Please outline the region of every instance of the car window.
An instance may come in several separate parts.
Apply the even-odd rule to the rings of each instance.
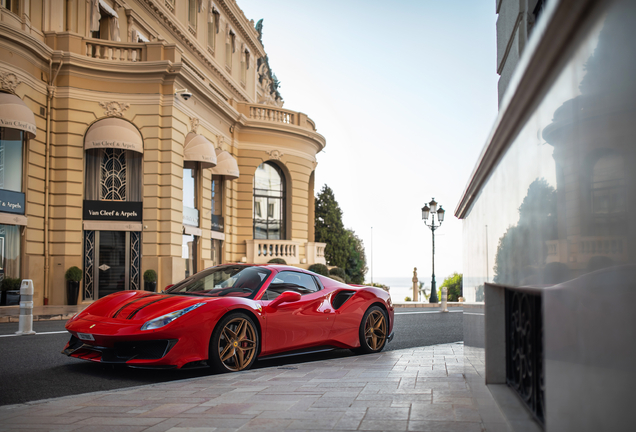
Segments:
[[[175,285],[165,292],[172,294],[202,295],[215,297],[220,296],[225,296],[246,297],[253,298],[269,275],[271,271],[265,268],[240,265],[227,265],[223,266],[218,266],[196,274]]]
[[[276,275],[270,284],[263,297],[266,300],[272,300],[285,291],[292,291],[300,293],[302,295],[310,294],[319,290],[319,288],[316,284],[314,279],[311,275],[299,272],[289,271],[282,271]]]

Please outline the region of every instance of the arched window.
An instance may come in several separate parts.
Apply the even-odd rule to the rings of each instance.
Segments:
[[[108,148],[99,148],[86,150],[86,200],[128,201],[142,201],[142,187],[141,171],[142,155],[134,151]]]
[[[254,239],[284,239],[285,235],[285,180],[283,172],[273,163],[265,162],[256,169],[254,180]]]

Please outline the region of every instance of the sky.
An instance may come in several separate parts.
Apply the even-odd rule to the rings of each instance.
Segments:
[[[370,269],[366,278],[411,277],[416,266],[420,280],[430,279],[432,246],[431,232],[422,221],[421,208],[433,198],[447,211],[445,221],[435,233],[435,272],[438,283],[454,272],[462,272],[462,223],[453,214],[497,115],[496,34],[495,0],[402,1],[348,0],[333,1],[237,0],[248,19],[263,20],[263,42],[272,69],[281,83],[280,92],[285,102],[284,108],[305,113],[315,122],[318,132],[326,138],[326,148],[317,155],[318,164],[315,177],[316,195],[326,183],[332,190],[343,212],[343,223],[363,240]]]

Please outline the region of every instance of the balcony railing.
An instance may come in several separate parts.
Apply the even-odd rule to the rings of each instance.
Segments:
[[[271,123],[272,126],[279,125],[288,125],[295,126],[312,131],[316,131],[315,123],[304,113],[292,111],[273,106],[261,104],[239,103],[237,102],[235,106],[239,112],[245,116],[249,121]]]
[[[306,250],[307,263],[310,265],[318,263],[326,265],[325,252],[326,243],[308,242],[307,241],[305,250]]]
[[[520,397],[541,425],[545,425],[545,399],[544,376],[543,331],[542,296],[541,290],[526,288],[505,288],[506,349],[506,382]]]
[[[604,237],[600,236],[598,237],[582,237],[579,244],[579,254],[584,255],[600,255],[620,257],[625,253],[624,239],[619,237]]]
[[[288,124],[296,124],[295,119],[295,113],[290,111],[280,109],[262,105],[258,105],[254,106],[249,106],[249,117],[250,119],[274,122]]]
[[[146,57],[146,48],[145,44],[135,43],[125,43],[96,39],[85,39],[85,56],[93,58],[126,62],[134,62],[145,61]]]
[[[287,240],[270,240],[266,239],[258,240],[254,240],[246,240],[247,248],[247,261],[251,263],[261,264],[269,261],[274,258],[281,258],[285,260],[287,264],[300,264],[300,243],[295,241]]]

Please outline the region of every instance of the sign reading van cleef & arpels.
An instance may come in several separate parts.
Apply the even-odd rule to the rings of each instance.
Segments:
[[[137,221],[142,221],[143,202],[121,201],[101,201],[83,200],[83,220],[115,221],[124,221],[128,222]]]
[[[17,192],[5,190],[0,189],[0,212],[7,213],[11,213],[23,215],[25,214],[25,194]]]

